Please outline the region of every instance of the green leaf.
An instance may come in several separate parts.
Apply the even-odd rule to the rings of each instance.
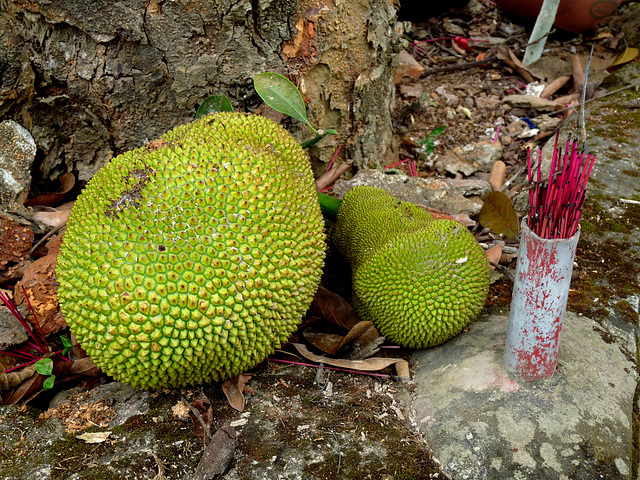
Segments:
[[[440,125],[442,126],[438,127],[432,131],[430,135],[432,136],[436,136],[439,135],[445,131],[446,127],[446,125]]]
[[[286,114],[298,120],[307,124],[313,131],[317,133],[315,129],[310,124],[307,117],[305,104],[301,94],[296,86],[284,76],[274,73],[264,72],[253,77],[254,87],[257,93],[268,106],[281,113]]]
[[[417,142],[420,146],[424,146],[426,143],[424,154],[426,157],[430,156],[434,149],[435,149],[435,145],[434,141],[435,137],[443,133],[446,128],[446,124],[436,128],[430,133],[425,137]]]
[[[42,375],[51,375],[53,371],[53,360],[50,358],[43,358],[34,363],[36,372]]]
[[[55,381],[55,375],[51,375],[46,379],[45,380],[43,384],[43,389],[46,390],[53,388]]]
[[[60,339],[63,345],[63,349],[62,354],[63,356],[67,354],[69,351],[73,349],[73,345],[71,341],[66,337],[61,335]]]
[[[200,118],[211,113],[224,112],[233,112],[233,108],[228,98],[224,95],[213,95],[204,100],[202,104],[199,107],[196,114],[196,119]]]
[[[484,203],[482,208],[479,213],[479,222],[483,227],[488,228],[496,234],[503,235],[508,238],[518,238],[519,224],[517,214],[509,197],[502,192],[498,191],[493,191],[488,196]]]

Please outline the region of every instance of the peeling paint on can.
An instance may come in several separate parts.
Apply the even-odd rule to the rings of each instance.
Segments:
[[[577,245],[580,234],[580,229],[570,239],[544,239],[532,232],[528,226],[525,218],[522,222],[520,237],[520,245],[513,290],[505,353],[505,362],[507,370],[523,380],[530,382],[549,377],[555,372],[558,360],[558,352]]]

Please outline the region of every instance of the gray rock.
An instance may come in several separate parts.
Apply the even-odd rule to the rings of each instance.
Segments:
[[[119,382],[112,382],[95,388],[90,390],[85,403],[93,403],[103,400],[108,400],[113,406],[117,414],[116,418],[110,422],[109,427],[112,427],[124,424],[130,418],[137,415],[143,415],[149,411],[149,404],[151,397],[151,393]],[[63,392],[51,401],[50,408],[54,408],[67,403],[70,396],[80,390],[76,389]]]
[[[20,344],[28,339],[28,335],[26,330],[10,311],[4,306],[0,304],[0,350],[4,350],[11,346]]]
[[[509,95],[503,98],[503,103],[512,107],[527,108],[535,110],[539,112],[552,112],[558,109],[560,107],[552,101],[530,95]]]
[[[461,191],[475,191],[479,185],[454,186],[450,185],[448,179],[418,178],[392,174],[387,175],[380,170],[368,169],[359,171],[357,175],[350,180],[338,180],[335,184],[333,191],[341,198],[354,186],[366,185],[378,187],[392,194],[401,200],[407,201],[451,215],[472,215],[478,212],[482,206],[462,196]]]
[[[434,166],[441,172],[446,172],[456,174],[459,172],[467,176],[477,172],[490,172],[491,168],[496,161],[501,159],[504,150],[501,142],[494,142],[490,140],[484,140],[476,143],[454,148],[437,159]]]
[[[507,374],[503,360],[508,315],[486,315],[470,325],[469,330],[439,348],[416,352],[414,357],[418,364],[415,381],[417,388],[414,406],[419,424],[429,439],[435,456],[455,479],[580,479],[589,480],[597,478],[627,479],[631,471],[632,415],[632,400],[636,384],[635,367],[614,344],[607,344],[594,329],[596,323],[587,318],[567,312],[560,347],[558,372],[550,378],[533,384],[518,381]]]
[[[0,123],[0,212],[14,213],[23,216],[27,213],[23,205],[27,197],[31,182],[31,172],[36,152],[36,144],[30,133],[16,122],[8,120]]]

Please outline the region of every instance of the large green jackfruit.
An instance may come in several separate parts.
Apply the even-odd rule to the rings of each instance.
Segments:
[[[116,157],[95,175],[74,205],[58,258],[57,270],[61,309],[80,344],[103,371],[121,381],[145,388],[176,387],[223,380],[242,372],[264,360],[296,330],[319,285],[325,250],[324,227],[309,161],[298,143],[281,127],[263,117],[221,112],[176,128],[149,145]]]
[[[354,307],[362,319],[372,321],[386,338],[395,343],[412,348],[423,348],[441,344],[462,331],[477,315],[484,305],[489,288],[490,270],[484,251],[467,229],[457,222],[450,220],[435,220],[426,216],[418,206],[410,208],[387,193],[374,187],[355,187],[346,194],[341,205],[332,239],[338,250],[344,253],[352,265]]]

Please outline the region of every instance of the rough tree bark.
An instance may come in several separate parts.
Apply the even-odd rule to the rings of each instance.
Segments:
[[[254,91],[251,76],[266,70],[288,75],[298,85],[307,101],[311,123],[318,128],[335,128],[342,134],[337,138],[327,138],[311,151],[313,158],[326,162],[342,142],[345,159],[357,165],[385,164],[392,154],[391,105],[393,97],[392,74],[400,43],[392,0],[73,0],[0,0],[0,120],[13,119],[31,132],[38,148],[38,176],[49,180],[72,170],[81,182],[87,181],[109,158],[160,136],[168,129],[193,119],[198,105],[210,94],[225,93],[237,110],[255,111],[261,103]],[[290,126],[299,139],[310,136],[310,131],[292,120]]]

